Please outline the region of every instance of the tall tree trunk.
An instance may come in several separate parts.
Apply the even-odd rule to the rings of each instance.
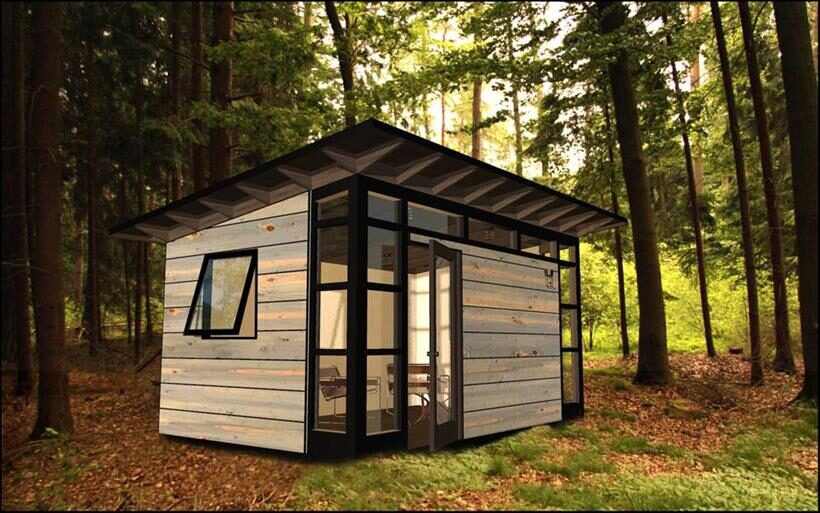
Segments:
[[[194,0],[191,4],[191,54],[192,58],[190,99],[191,103],[199,102],[202,98],[202,70],[203,66],[202,35],[202,2]],[[193,142],[191,146],[191,170],[194,192],[201,190],[207,186],[204,159],[204,148],[199,142]],[[198,136],[202,136],[204,128],[201,120],[195,119],[193,123],[194,130]]]
[[[354,77],[353,70],[351,41],[349,32],[350,26],[349,20],[346,18],[346,27],[342,27],[334,2],[330,0],[326,0],[325,5],[328,18],[331,25],[338,60],[343,84],[345,120],[345,125],[348,127],[356,124],[356,118],[354,92]]]
[[[131,245],[128,241],[124,240],[122,242],[123,266],[124,290],[126,306],[126,330],[128,347],[131,347],[133,342],[132,329],[133,324],[131,304],[130,281],[130,275],[131,269],[128,255]],[[120,206],[120,215],[121,219],[126,219],[130,218],[127,203],[126,173],[123,173],[120,183],[120,198],[119,202]]]
[[[774,2],[774,10],[782,67],[789,133],[798,259],[799,288],[798,293],[800,305],[801,335],[805,368],[804,383],[799,398],[817,401],[818,387],[818,293],[817,224],[818,162],[817,77],[811,65],[812,53],[805,3]]]
[[[312,28],[313,24],[313,9],[312,2],[308,1],[304,1],[304,25],[309,28]]]
[[[3,110],[9,114],[3,117],[3,130],[4,138],[3,164],[9,177],[10,194],[7,213],[10,220],[9,229],[10,285],[7,289],[11,300],[12,317],[9,318],[12,330],[11,334],[15,351],[17,365],[14,395],[29,395],[33,387],[33,366],[31,350],[31,332],[29,275],[30,271],[27,238],[28,231],[26,177],[26,148],[25,75],[24,18],[23,3],[4,4],[4,20],[11,23],[9,47],[3,50],[8,51],[13,62],[4,64],[4,69],[12,75],[9,89],[4,88],[4,100],[8,98],[12,102],[11,109]]]
[[[138,215],[144,213],[143,142],[142,126],[143,120],[143,88],[142,77],[138,73],[134,93],[134,103],[138,152],[136,167]],[[133,352],[134,364],[139,361],[142,343],[141,337],[142,321],[142,300],[144,267],[144,242],[139,242],[136,259],[136,273],[134,293],[134,327]]]
[[[472,109],[472,147],[471,154],[473,158],[482,159],[481,136],[479,126],[481,122],[481,102],[482,82],[480,77],[475,77],[473,80]]]
[[[782,234],[783,229],[779,209],[772,159],[769,131],[758,62],[748,2],[742,0],[739,4],[740,17],[756,123],[769,233],[772,280],[774,297],[775,339],[776,353],[774,361],[775,370],[792,373],[796,370],[791,346]]]
[[[756,385],[763,383],[763,371],[761,359],[758,297],[754,258],[754,252],[744,158],[741,140],[729,61],[723,29],[719,6],[716,0],[711,0],[710,4],[720,60],[721,71],[726,99],[736,172],[737,185],[739,194],[745,269],[749,310],[749,327],[751,354],[751,384]]]
[[[60,136],[60,103],[59,92],[61,81],[62,57],[61,25],[62,5],[57,2],[32,3],[32,14],[34,50],[32,56],[32,84],[34,93],[32,111],[33,145],[36,152],[36,180],[37,206],[35,216],[36,229],[33,282],[33,294],[39,369],[37,419],[30,438],[38,438],[47,434],[49,428],[61,432],[72,432],[73,428],[69,397],[65,347],[64,299],[62,281],[60,207],[62,203],[62,178],[59,148]]]
[[[224,127],[215,126],[210,128],[209,160],[210,182],[212,184],[222,181],[231,175],[231,139],[229,131]],[[226,58],[211,64],[211,101],[218,106],[219,110],[224,111],[228,108],[232,87],[232,61]],[[233,39],[233,2],[220,1],[213,3],[213,34],[214,46]]]
[[[13,9],[16,4],[7,1],[1,5],[2,11],[2,45],[0,49],[2,53],[2,113],[2,173],[0,177],[2,188],[2,210],[0,218],[3,233],[10,233],[14,221],[11,203],[12,199],[15,149],[14,145],[15,133],[15,117],[10,114],[13,109],[14,96],[13,92],[14,82],[13,70],[16,57],[14,50],[14,19]],[[0,293],[2,297],[2,316],[3,322],[0,328],[2,339],[0,354],[3,360],[10,360],[15,353],[16,340],[14,323],[18,306],[15,302],[11,283],[16,271],[11,244],[2,244],[0,248],[2,276],[0,280]]]
[[[670,60],[673,82],[675,89],[678,113],[678,120],[680,125],[687,175],[690,210],[695,241],[698,274],[704,331],[707,353],[709,357],[715,357],[716,353],[713,340],[705,264],[699,203],[693,159],[689,139],[689,129],[686,117],[686,110],[681,93],[679,79],[674,59]],[[667,34],[666,42],[671,50],[672,44],[671,36]],[[666,20],[664,15],[664,25]]]
[[[96,101],[94,49],[94,43],[89,40],[86,45],[85,57],[86,83],[86,96],[85,114],[87,145],[87,215],[88,237],[86,284],[83,319],[87,338],[89,345],[89,355],[95,355],[101,338],[101,328],[99,302],[98,262],[97,204],[97,199],[100,193],[98,186],[98,178],[97,139],[94,106]]]
[[[624,49],[618,49],[607,67],[615,110],[616,130],[621,154],[622,166],[629,199],[636,267],[640,318],[638,361],[638,368],[634,382],[645,384],[665,384],[670,381],[665,318],[665,311],[654,217],[651,205],[649,186],[642,149],[637,107],[627,53]],[[596,2],[601,20],[601,32],[607,34],[615,31],[623,26],[626,20],[626,8],[619,2]]]
[[[511,77],[512,100],[515,141],[515,171],[517,175],[523,176],[523,140],[520,112],[519,97],[519,88],[515,77]],[[511,19],[509,19],[507,25],[507,48],[509,63],[514,64],[514,53],[512,27]],[[515,69],[515,65],[510,68]]]
[[[172,2],[171,7],[170,26],[173,51],[171,57],[172,60],[170,74],[171,98],[172,107],[175,123],[179,123],[180,119],[181,83],[179,54],[181,54],[181,25],[180,21],[181,13],[181,2]],[[172,166],[171,176],[170,199],[175,201],[181,197],[182,187],[182,172],[180,159],[176,159]]]
[[[628,333],[623,259],[623,248],[620,227],[616,227],[614,231],[614,236],[616,263],[618,279],[620,334],[621,338],[622,353],[624,357],[629,356],[630,352]],[[619,206],[617,190],[615,184],[616,177],[615,172],[616,167],[614,157],[611,122],[609,110],[608,99],[604,106],[605,124],[607,143],[608,160],[610,168],[611,207],[614,214],[619,215]]]
[[[692,155],[695,183],[696,194],[699,196],[704,193],[704,171],[700,148],[696,141],[692,146]],[[690,81],[690,90],[693,91],[700,87],[701,79],[700,56],[700,48],[698,48],[690,63],[690,71],[689,75]],[[689,19],[690,23],[694,23],[700,18],[701,10],[700,2],[692,2]]]

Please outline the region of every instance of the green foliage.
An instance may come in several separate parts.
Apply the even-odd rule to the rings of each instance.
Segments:
[[[487,468],[486,473],[489,476],[500,476],[505,477],[513,475],[515,472],[515,468],[511,462],[506,457],[499,455],[493,455]]]
[[[564,455],[563,463],[557,463],[550,461],[540,461],[533,464],[534,468],[545,472],[562,475],[568,478],[577,478],[579,474],[583,472],[590,473],[606,473],[610,472],[614,469],[613,465],[605,460],[603,455],[600,450],[594,447],[589,447],[577,452]]]
[[[638,418],[631,414],[623,412],[605,409],[594,412],[604,418],[622,420],[630,422],[634,422]]]

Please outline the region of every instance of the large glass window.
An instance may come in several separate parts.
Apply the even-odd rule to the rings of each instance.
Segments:
[[[348,216],[348,191],[342,191],[342,192],[317,200],[317,219],[320,220],[331,219]]]
[[[580,399],[578,390],[579,378],[579,357],[577,352],[562,352],[562,367],[563,403],[577,403]]]
[[[398,393],[397,389],[398,357],[394,355],[368,355],[367,360],[366,391],[366,408],[367,412],[366,431],[368,435],[376,434],[399,429],[398,418]]]
[[[462,217],[448,212],[412,203],[408,203],[408,224],[413,227],[456,236],[461,236],[463,219]]]
[[[368,217],[395,223],[399,222],[400,201],[398,199],[376,193],[370,192],[368,195]]]
[[[399,235],[397,231],[383,229],[370,226],[368,230],[367,259],[368,263],[368,282],[374,283],[397,284],[396,269],[397,271],[396,261]]]
[[[342,349],[346,348],[347,333],[347,290],[326,290],[319,292],[318,308],[319,338],[319,347],[323,349]]]
[[[200,335],[204,338],[221,336],[234,337],[254,337],[256,333],[256,277],[257,257],[256,250],[208,255],[203,262],[186,324],[185,335]]]
[[[525,234],[521,234],[521,251],[547,257],[558,258],[557,242],[555,241],[547,240]]]
[[[347,374],[346,369],[347,357],[343,355],[331,355],[321,354],[316,357],[317,367],[317,385],[315,406],[316,410],[314,428],[322,430],[340,432],[345,432],[346,421]]]
[[[319,283],[323,283],[346,282],[348,270],[348,227],[345,225],[340,225],[318,229],[318,239]]]
[[[396,329],[397,325],[396,307],[398,294],[394,292],[390,292],[375,290],[368,290],[367,327],[367,341],[368,349],[374,349],[393,348],[397,347],[397,333]]]
[[[497,225],[471,218],[469,221],[469,229],[468,238],[472,240],[486,243],[513,249],[516,247],[516,231]]]

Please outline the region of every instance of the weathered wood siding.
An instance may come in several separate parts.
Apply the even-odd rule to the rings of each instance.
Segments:
[[[166,256],[160,413],[159,433],[305,453],[306,349],[308,240],[308,194],[304,193],[220,224],[167,244]],[[257,277],[257,339],[203,339],[182,334],[204,256],[210,252],[258,248]]]
[[[558,269],[556,264],[537,259],[443,240],[439,241],[446,246],[462,251],[463,307],[463,365],[464,439],[552,422],[561,420],[561,381],[560,362]],[[429,237],[413,234],[411,239],[428,243]]]

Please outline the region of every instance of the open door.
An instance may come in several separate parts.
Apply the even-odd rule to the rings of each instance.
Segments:
[[[460,438],[461,418],[461,334],[460,253],[435,241],[430,241],[430,350],[429,354],[431,378],[430,423],[430,450],[435,451]]]

